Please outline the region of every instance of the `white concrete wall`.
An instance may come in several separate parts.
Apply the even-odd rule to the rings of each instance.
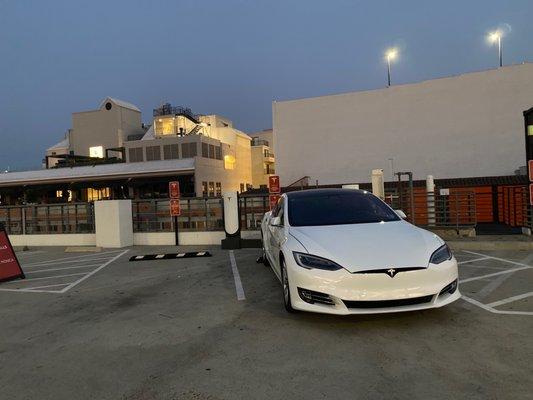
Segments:
[[[131,200],[103,200],[94,202],[95,218],[96,240],[96,245],[100,247],[111,248],[119,248],[133,245],[132,203]]]
[[[179,232],[179,245],[220,245],[221,241],[225,236],[225,233],[220,231],[206,231],[202,232]],[[175,245],[175,234],[172,232],[136,232],[134,235],[134,245]]]
[[[9,235],[9,238],[13,246],[90,246],[96,246],[96,234],[36,234],[34,235]]]
[[[276,168],[284,186],[306,175],[322,184],[369,182],[371,169],[383,168],[386,181],[391,179],[390,158],[394,158],[394,171],[413,171],[415,179],[424,179],[429,174],[442,178],[513,175],[515,170],[525,164],[524,123],[522,112],[533,106],[533,64],[523,64],[497,69],[371,91],[351,93],[289,101],[273,102],[273,118],[275,141]]]

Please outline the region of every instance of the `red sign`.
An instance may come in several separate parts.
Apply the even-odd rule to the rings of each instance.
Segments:
[[[281,192],[280,181],[279,176],[275,175],[271,175],[273,176],[269,176],[269,193],[279,193]]]
[[[177,181],[172,181],[170,182],[169,183],[169,197],[172,199],[178,199],[180,196],[180,189],[179,182]]]
[[[533,205],[533,184],[530,184],[529,187],[530,203],[530,205]]]
[[[170,202],[170,212],[171,216],[180,216],[181,214],[180,201],[177,199],[171,199]]]
[[[6,232],[2,229],[0,229],[0,281],[9,280],[19,278],[25,278],[24,274],[21,268],[10,242]]]
[[[281,196],[282,195],[276,194],[272,194],[270,195],[269,196],[269,200],[270,210],[272,210],[277,204]]]
[[[529,178],[530,182],[533,182],[533,160],[529,160],[528,163]]]

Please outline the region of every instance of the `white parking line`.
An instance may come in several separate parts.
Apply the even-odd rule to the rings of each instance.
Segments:
[[[533,315],[533,312],[521,311],[505,311],[494,309],[494,308],[480,302],[469,297],[462,295],[462,299],[485,310],[495,314],[500,314],[521,315]]]
[[[35,270],[30,271],[25,275],[32,274],[40,273],[44,272],[57,271],[61,270],[76,269],[86,268],[98,266],[101,264],[88,264],[90,265],[73,266],[69,267],[53,268],[49,269]]]
[[[523,263],[497,257],[489,256],[485,254],[469,251],[463,251],[466,253],[481,256],[479,259],[465,261],[467,262],[480,261],[486,259],[490,259],[518,266],[520,267],[493,273],[460,280],[459,283],[464,283],[499,276],[499,279],[494,280],[478,292],[478,296],[480,295],[485,296],[489,294],[504,282],[510,275],[505,276],[514,272],[530,269],[533,269],[533,266]],[[498,310],[493,307],[496,307],[533,296],[533,292],[530,292],[503,299],[487,304],[481,302],[464,295],[462,295],[462,299],[489,312],[496,314],[519,315],[533,315],[533,312],[525,311],[502,310]],[[529,257],[524,260],[529,261],[530,257]]]
[[[459,265],[465,264],[473,262],[477,262],[478,261],[490,259],[490,257],[486,256],[484,257],[482,257],[469,260],[463,261],[458,262]]]
[[[237,266],[233,250],[230,250],[229,253],[232,270],[232,271],[234,278],[235,286],[237,297],[239,301],[245,300],[245,295],[240,276]]]
[[[488,256],[488,255],[475,252],[469,251],[464,250],[464,252],[476,255],[487,257],[491,259],[492,259],[508,263],[516,265],[523,266],[531,268],[533,268],[533,266],[531,266],[527,264],[517,262],[510,260],[505,259],[491,256]]]
[[[60,293],[64,293],[79,284],[110,264],[114,261],[121,257],[121,256],[125,254],[130,250],[125,250],[102,265],[88,274],[76,281],[72,283],[60,291]]]
[[[34,278],[25,279],[22,281],[12,281],[6,282],[7,284],[14,283],[23,283],[31,281],[40,280],[45,280],[50,279],[67,277],[72,276],[77,276],[87,274],[84,272],[80,273],[78,273],[61,275],[57,275],[44,277]]]
[[[487,304],[487,306],[491,307],[495,307],[506,304],[516,301],[520,300],[533,296],[533,292],[530,292],[515,296],[514,296],[504,299]]]
[[[506,270],[494,273],[468,278],[461,280],[459,280],[459,283],[465,283],[467,282],[479,280],[496,276],[515,272],[528,269],[532,269],[533,267],[527,266],[524,267],[511,269],[512,270]]]
[[[26,267],[42,265],[69,262],[78,261],[83,262],[83,260],[87,258],[96,259],[98,258],[107,259],[107,257],[101,257],[104,255],[108,255],[115,254],[121,250],[115,250],[113,251],[105,252],[103,253],[84,255],[79,256],[65,257],[57,259],[49,260],[38,262],[29,263],[23,266]]]

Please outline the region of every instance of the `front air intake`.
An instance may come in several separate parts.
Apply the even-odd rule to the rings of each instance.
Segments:
[[[387,308],[407,306],[414,305],[422,304],[431,302],[433,295],[428,295],[430,296],[425,296],[413,298],[400,299],[392,300],[380,300],[358,301],[353,301],[343,300],[343,301],[347,308],[351,309],[360,308],[364,309],[375,308]]]

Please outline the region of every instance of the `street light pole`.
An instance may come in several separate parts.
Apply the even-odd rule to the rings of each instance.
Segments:
[[[385,55],[387,64],[387,80],[388,84],[387,87],[391,87],[391,61],[392,61],[397,57],[398,51],[396,48],[391,48],[386,51]]]
[[[391,81],[390,64],[390,54],[387,54],[387,69],[388,83],[388,87],[392,86],[391,85]]]
[[[501,30],[498,30],[491,32],[488,37],[489,41],[493,43],[497,43],[498,49],[499,66],[502,67],[503,65],[503,58],[502,51],[503,53],[502,38],[503,34]]]
[[[502,50],[501,39],[501,35],[498,35],[498,45],[499,61],[499,65],[501,68],[503,64],[502,59]]]

